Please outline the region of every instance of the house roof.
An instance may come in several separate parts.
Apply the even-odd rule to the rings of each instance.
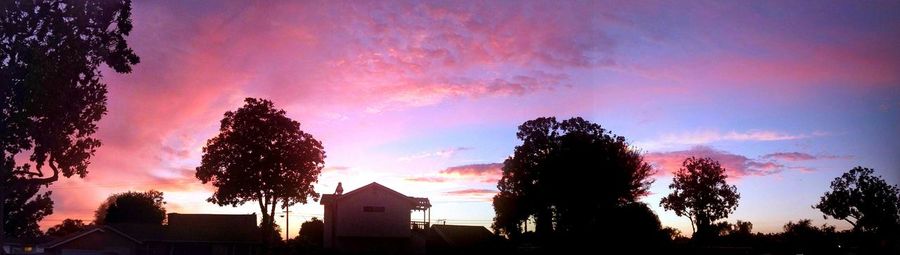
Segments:
[[[388,191],[389,193],[408,200],[413,204],[415,210],[423,210],[432,207],[428,198],[423,198],[407,196],[394,190],[375,182],[369,184],[361,187],[349,192],[345,193],[341,195],[335,194],[323,194],[319,204],[323,204],[322,205],[334,203],[346,198],[351,197],[362,192],[362,191],[372,189],[380,189]]]
[[[77,239],[88,235],[92,233],[99,232],[105,232],[114,233],[134,242],[141,244],[142,242],[130,235],[129,235],[109,226],[94,226],[87,229],[56,239],[45,244],[44,246],[48,248],[53,248],[63,244],[68,243]]]
[[[260,233],[256,220],[256,214],[236,215],[212,214],[169,214],[168,221],[167,240],[172,241],[200,242],[239,243],[257,243],[261,242]]]
[[[255,214],[238,215],[216,214],[185,214],[169,213],[167,220],[169,225],[123,224],[113,226],[141,240],[147,241],[221,243],[261,243],[259,228],[257,227]]]
[[[214,243],[242,243],[255,244],[261,242],[260,232],[256,224],[256,214],[238,215],[208,214],[177,214],[173,213],[168,215],[168,225],[138,224],[118,224],[97,226],[53,240],[44,246],[52,248],[98,231],[115,233],[138,243],[149,242]]]
[[[442,240],[451,246],[460,247],[470,247],[484,244],[492,242],[496,240],[496,237],[486,228],[482,226],[471,226],[449,225],[432,225],[431,228],[434,233]]]

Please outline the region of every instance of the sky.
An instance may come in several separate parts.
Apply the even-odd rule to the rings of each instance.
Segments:
[[[900,184],[900,49],[900,2],[894,1],[620,1],[370,1],[215,1],[136,1],[133,5],[133,30],[127,41],[142,60],[129,75],[103,70],[109,92],[108,113],[100,122],[96,137],[102,140],[85,178],[64,179],[52,185],[55,212],[40,223],[45,229],[67,218],[92,220],[94,210],[111,193],[154,189],[164,192],[167,212],[258,214],[256,204],[225,208],[206,202],[213,189],[193,177],[206,141],[215,136],[224,112],[239,108],[246,97],[266,98],[302,124],[301,129],[323,142],[327,157],[315,190],[330,194],[341,181],[346,192],[375,181],[405,194],[432,200],[432,221],[445,220],[447,224],[490,225],[494,213],[491,203],[502,164],[520,142],[514,137],[519,124],[545,115],[564,119],[580,116],[626,138],[657,171],[650,195],[640,198],[658,214],[663,225],[691,234],[690,220],[659,208],[659,199],[670,192],[671,174],[687,156],[711,157],[721,162],[741,196],[738,207],[726,220],[750,221],[757,232],[780,232],[785,222],[806,219],[847,229],[850,224],[828,219],[812,207],[834,179],[857,165],[872,168],[891,184]],[[323,206],[314,202],[290,208],[290,235],[295,236],[301,222],[322,216]]]

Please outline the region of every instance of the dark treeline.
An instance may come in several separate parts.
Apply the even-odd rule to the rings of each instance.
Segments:
[[[638,150],[630,146],[624,137],[614,135],[599,125],[580,118],[574,118],[560,122],[553,117],[530,120],[520,125],[517,136],[522,142],[504,163],[502,179],[498,183],[499,191],[493,201],[496,214],[493,225],[496,233],[507,238],[511,252],[526,254],[549,254],[582,251],[664,252],[690,254],[893,254],[900,252],[900,194],[896,185],[889,185],[871,169],[857,167],[835,179],[816,205],[810,205],[823,213],[823,217],[843,220],[853,225],[852,229],[837,232],[833,226],[813,226],[809,219],[786,222],[781,233],[753,233],[753,223],[742,221],[731,223],[724,221],[739,205],[740,194],[734,185],[728,185],[724,168],[715,159],[688,157],[674,174],[670,193],[659,202],[661,206],[691,220],[693,232],[688,238],[678,230],[661,226],[657,215],[640,201],[653,181],[651,177],[652,171]]]

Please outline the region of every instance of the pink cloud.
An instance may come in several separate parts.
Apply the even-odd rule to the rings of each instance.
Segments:
[[[409,177],[405,179],[408,181],[416,182],[435,183],[439,183],[446,182],[450,179],[443,177],[434,177],[424,176],[422,177]]]
[[[503,163],[489,163],[487,164],[473,164],[450,167],[441,171],[440,174],[447,176],[453,176],[466,179],[473,179],[488,183],[494,183],[498,181],[502,173]]]
[[[883,4],[855,5],[852,11],[845,5],[836,2],[812,6],[796,3],[775,2],[755,4],[751,7],[739,2],[672,4],[657,3],[650,5],[656,8],[638,10],[639,17],[671,18],[691,25],[690,29],[664,31],[658,41],[662,46],[675,47],[688,53],[658,56],[651,62],[636,64],[650,76],[696,84],[715,84],[719,86],[777,89],[788,97],[806,93],[809,88],[834,85],[849,88],[893,86],[900,78],[900,74],[894,71],[900,68],[900,53],[894,45],[900,44],[900,30],[896,22],[885,22],[876,17],[889,17],[898,7]],[[677,8],[679,12],[668,11]]]
[[[447,168],[438,172],[439,175],[435,176],[423,176],[406,178],[407,181],[417,182],[434,183],[459,181],[464,182],[495,183],[501,178],[503,163],[488,163],[486,164],[473,164],[456,166]]]
[[[723,132],[712,130],[674,134],[668,134],[656,139],[645,141],[640,141],[635,144],[639,147],[646,149],[655,149],[679,145],[703,145],[718,142],[726,142],[730,141],[737,142],[759,142],[780,141],[804,139],[829,135],[830,133],[819,131],[803,134],[791,134],[782,132],[766,130],[736,131]]]
[[[685,158],[692,157],[708,157],[719,162],[726,170],[726,174],[731,178],[740,178],[746,176],[762,176],[780,173],[785,169],[785,165],[775,162],[754,160],[741,155],[734,154],[724,151],[718,150],[705,146],[696,146],[688,150],[664,152],[658,152],[648,153],[644,155],[645,159],[661,174],[669,174],[680,169]]]
[[[498,192],[497,190],[485,189],[465,189],[461,190],[457,190],[445,192],[445,194],[449,195],[458,196],[492,196]]]

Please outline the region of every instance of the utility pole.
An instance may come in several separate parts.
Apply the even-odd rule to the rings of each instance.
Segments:
[[[285,241],[287,242],[289,239],[289,233],[290,235],[289,226],[289,206],[287,203],[287,198],[285,201],[286,208],[284,212],[285,214],[284,216],[286,221],[285,230]]]

